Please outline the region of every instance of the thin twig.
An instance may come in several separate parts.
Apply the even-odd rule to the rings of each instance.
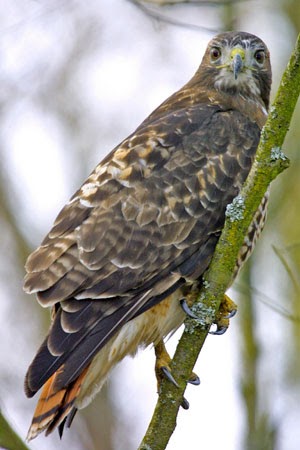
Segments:
[[[159,12],[148,7],[144,4],[137,0],[127,0],[133,4],[145,14],[151,18],[156,20],[156,21],[183,28],[187,28],[191,30],[199,31],[203,31],[211,33],[215,33],[220,31],[220,29],[216,29],[203,26],[199,25],[182,22],[172,18],[164,15]]]
[[[239,283],[235,283],[234,290],[242,294],[246,295],[249,291],[253,294],[258,297],[258,301],[266,306],[271,310],[277,313],[281,316],[287,319],[292,322],[300,322],[300,317],[293,312],[284,307],[280,304],[274,299],[250,284],[248,285],[243,284]]]

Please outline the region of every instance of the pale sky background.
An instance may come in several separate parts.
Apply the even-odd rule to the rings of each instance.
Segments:
[[[15,102],[9,105],[1,133],[5,146],[3,150],[7,169],[16,173],[14,184],[11,188],[12,200],[17,202],[18,215],[26,225],[26,232],[34,248],[48,231],[56,215],[78,185],[78,174],[84,172],[86,176],[101,159],[136,127],[163,100],[187,81],[197,69],[206,46],[213,34],[154,22],[126,0],[58,1],[0,0],[1,8],[0,39],[0,78],[11,80],[13,86],[18,86]],[[200,448],[213,450],[224,449],[241,450],[241,433],[245,419],[236,384],[240,366],[235,347],[238,338],[237,327],[238,316],[231,321],[230,330],[223,337],[209,336],[195,368],[201,379],[200,387],[188,386],[186,396],[190,403],[190,409],[179,413],[177,427],[168,447],[169,450],[196,449]],[[7,318],[7,328],[0,328],[1,367],[5,373],[15,373],[13,380],[9,379],[0,386],[1,407],[22,438],[26,435],[37,398],[26,400],[23,390],[23,375],[42,337],[29,310],[27,314],[16,311],[10,305],[11,295],[19,295],[22,282],[16,279],[15,292],[8,291],[3,282],[0,291],[0,315]],[[67,142],[58,121],[47,106],[34,101],[41,91],[47,91],[47,84],[72,44],[73,36],[79,31],[74,25],[73,12],[79,16],[86,15],[92,26],[93,15],[101,24],[100,29],[93,32],[88,56],[76,67],[69,83],[70,95],[78,99],[83,116],[88,113],[88,119],[84,123],[87,135],[99,136],[97,148],[85,155],[82,142],[81,167],[69,167],[72,140]],[[112,378],[121,415],[127,415],[136,425],[132,438],[132,450],[136,448],[146,429],[156,401],[156,386],[153,349],[148,349],[133,359],[126,358]],[[281,389],[280,383],[284,357],[277,349],[285,332],[281,319],[272,311],[264,316],[265,305],[260,305],[261,312],[257,325],[265,342],[265,364],[274,366],[274,378],[263,382],[278,383],[279,398],[273,399],[274,405],[273,412],[275,420],[282,423],[279,450],[295,450],[300,449],[299,400]],[[292,33],[290,25],[271,1],[253,1],[246,5],[238,5],[244,12],[239,28],[260,36],[269,47],[272,56],[275,90],[294,44],[296,36]],[[28,445],[33,450],[76,449],[70,428],[61,442],[56,432],[47,438],[41,436]],[[200,10],[191,7],[186,13],[183,9],[181,20],[218,29],[221,23],[214,8]],[[261,280],[260,288],[277,298],[280,288],[273,274],[282,269],[272,261],[272,275]],[[168,348],[173,351],[179,338],[178,332],[168,343]],[[260,250],[269,252],[270,242],[261,242]],[[238,296],[234,290],[230,292],[234,300]],[[33,302],[34,298],[27,297],[24,301]]]

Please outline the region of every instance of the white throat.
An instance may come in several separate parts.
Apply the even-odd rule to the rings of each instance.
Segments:
[[[218,77],[215,82],[215,88],[220,91],[226,91],[235,88],[243,95],[244,93],[248,93],[254,96],[260,96],[261,94],[260,89],[258,84],[255,80],[250,70],[246,69],[244,72],[240,72],[236,80],[232,71],[225,67],[220,70]]]

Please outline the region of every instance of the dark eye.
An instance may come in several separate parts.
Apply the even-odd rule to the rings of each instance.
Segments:
[[[216,47],[212,47],[210,51],[210,56],[212,61],[217,61],[221,56],[221,52],[220,48]]]
[[[260,64],[262,64],[264,62],[265,58],[265,54],[264,50],[257,50],[254,55],[255,60]]]

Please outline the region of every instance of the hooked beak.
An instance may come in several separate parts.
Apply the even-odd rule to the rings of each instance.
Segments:
[[[239,48],[234,48],[236,49],[233,49],[230,56],[231,60],[231,65],[233,72],[235,80],[236,80],[240,72],[242,71],[244,63],[245,57],[245,53],[243,49]]]

